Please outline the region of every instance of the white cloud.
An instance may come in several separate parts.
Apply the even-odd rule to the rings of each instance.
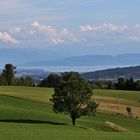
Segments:
[[[50,25],[43,25],[39,23],[36,21],[31,24],[32,32],[36,33],[33,30],[37,31],[36,34],[38,33],[42,33],[44,39],[46,38],[47,41],[52,44],[55,45],[61,44],[69,42],[75,42],[77,41],[78,43],[78,40],[74,34],[70,32],[67,28],[63,28],[61,31],[57,31],[55,28]]]
[[[46,32],[53,34],[57,33],[56,32],[56,30],[51,26],[42,25],[35,21],[36,22],[32,23],[31,27],[34,29],[35,29]]]
[[[29,26],[23,27],[25,28],[18,27],[12,28],[9,30],[4,32],[0,32],[0,41],[7,42],[7,43],[16,44],[20,42],[21,46],[25,45],[28,46],[33,44],[38,45],[36,44],[44,43],[49,45],[53,45],[66,44],[64,45],[78,43],[78,44],[87,45],[99,44],[98,46],[105,44],[110,44],[112,45],[116,43],[124,43],[135,42],[139,43],[140,41],[140,25],[127,26],[125,25],[116,25],[109,23],[105,23],[97,26],[93,26],[89,25],[80,26],[80,30],[77,29],[77,31],[73,32],[69,29],[64,27],[60,29],[57,28],[50,25],[40,24],[39,22],[35,21]]]
[[[1,41],[13,44],[17,44],[18,42],[18,41],[10,36],[7,32],[2,32],[4,33],[0,32],[0,39]]]
[[[130,43],[128,42],[140,43],[140,26],[139,24],[131,26],[122,25],[118,25],[110,23],[105,23],[100,25],[94,26],[88,25],[80,26],[80,29],[82,38],[86,40],[86,43],[90,43],[92,44],[93,42],[103,44],[110,44],[112,45],[118,43]]]
[[[120,25],[116,25],[109,23],[104,23],[104,24],[96,26],[92,26],[88,25],[80,26],[80,30],[83,31],[112,31],[117,32],[124,31],[128,29],[128,26],[124,25],[118,26]]]

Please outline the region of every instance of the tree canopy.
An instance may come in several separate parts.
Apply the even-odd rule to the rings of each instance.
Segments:
[[[3,79],[5,80],[6,84],[11,85],[12,85],[12,82],[14,77],[15,71],[13,71],[17,68],[15,67],[11,64],[7,64],[6,63],[5,68],[2,73]]]
[[[16,71],[16,67],[14,65],[10,64],[6,64],[2,72],[2,74],[0,74],[0,85],[16,86],[33,86],[33,81],[32,77],[26,76],[28,77],[16,77],[15,75]]]
[[[51,74],[40,83],[40,87],[51,87],[56,88],[58,85],[61,79],[62,78],[58,75],[56,74]]]
[[[94,114],[96,112],[97,104],[93,101],[91,99],[92,93],[92,89],[88,82],[81,78],[79,74],[77,73],[72,72],[68,72],[66,73],[62,73],[62,79],[58,87],[54,89],[55,91],[54,96],[53,94],[51,99],[50,99],[53,104],[53,109],[56,113],[61,112],[65,112],[63,113],[69,114],[72,120],[73,125],[75,125],[75,122],[77,118],[81,117],[81,116]]]

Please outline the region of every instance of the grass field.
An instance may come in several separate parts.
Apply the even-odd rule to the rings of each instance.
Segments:
[[[99,96],[112,97],[122,99],[124,99],[137,102],[140,103],[140,91],[130,91],[116,90],[94,90],[93,94]]]
[[[52,110],[50,102],[49,104],[49,99],[53,93],[53,89],[41,88],[14,87],[0,87],[0,139],[5,140],[51,140],[49,139],[58,140],[66,140],[64,139],[71,140],[109,140],[140,140],[140,121],[126,118],[120,117],[99,113],[95,116],[87,117],[89,116],[83,117],[77,120],[77,126],[73,127],[71,124],[71,120],[68,115],[60,114],[55,114]],[[119,125],[122,127],[127,129],[129,131],[126,133],[120,133],[113,130],[104,126],[104,122],[109,121]],[[95,90],[94,92],[96,96],[103,97],[120,98],[122,97],[116,97],[116,91],[106,91],[104,92],[99,90]],[[132,97],[132,99],[128,101],[137,102],[136,98]],[[134,96],[140,97],[139,93],[135,92]],[[123,92],[124,95],[122,99],[126,100],[125,95],[127,92]],[[128,93],[129,95],[133,93]],[[111,95],[112,92],[112,97]]]
[[[94,90],[93,92],[95,96],[93,96],[94,100],[98,101],[100,105],[98,109],[99,112],[110,114],[122,114],[124,116],[128,116],[126,109],[128,106],[131,107],[133,115],[133,118],[137,118],[140,119],[140,91],[130,91],[114,90]]]

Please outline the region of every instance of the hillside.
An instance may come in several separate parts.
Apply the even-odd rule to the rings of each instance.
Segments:
[[[140,79],[140,66],[136,66],[132,67],[127,67],[121,68],[109,69],[92,72],[84,73],[83,72],[82,76],[87,79],[96,79],[94,80],[103,79],[115,79],[119,77],[123,77],[128,78],[132,77],[136,79]]]
[[[95,116],[90,116],[82,117],[77,120],[77,124],[74,128],[71,124],[71,120],[68,115],[60,114],[55,114],[52,110],[51,105],[49,101],[50,96],[53,94],[53,89],[41,88],[14,87],[0,87],[0,137],[4,140],[20,140],[18,139],[25,140],[29,139],[32,140],[44,140],[44,139],[48,140],[52,139],[57,140],[65,140],[65,139],[69,140],[73,139],[74,140],[87,140],[91,139],[100,140],[127,140],[129,137],[129,140],[136,140],[140,139],[140,131],[139,120],[130,119],[118,116],[115,116],[99,113]],[[115,91],[111,91],[95,90],[94,93],[98,102],[101,102],[101,97],[105,97],[109,97],[108,103],[111,103],[113,101],[111,98],[117,99],[120,98],[127,101],[125,105],[129,105],[130,102],[136,103],[136,106],[134,103],[133,107],[139,106],[139,103],[137,99],[140,99],[139,92],[118,91],[116,94]],[[112,122],[128,130],[128,132],[124,133],[117,132],[114,130],[103,125],[107,121]],[[133,99],[129,98],[128,97],[133,95],[134,94]],[[129,94],[129,96],[126,95]],[[105,102],[103,98],[102,99]]]

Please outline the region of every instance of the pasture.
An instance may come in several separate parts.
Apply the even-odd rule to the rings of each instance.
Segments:
[[[51,140],[49,139],[58,140],[65,140],[65,139],[69,140],[73,139],[74,140],[111,140],[136,140],[140,139],[140,120],[126,118],[118,116],[114,116],[107,113],[105,114],[99,112],[96,116],[90,116],[82,117],[77,120],[75,128],[72,126],[70,117],[68,115],[60,114],[56,114],[52,111],[52,107],[49,101],[50,98],[53,93],[53,89],[43,88],[14,87],[0,87],[0,138],[3,140],[20,140],[18,139],[25,140]],[[139,102],[136,100],[139,100],[140,96],[139,92],[129,92],[127,91],[123,92],[119,95],[117,95],[116,91],[106,91],[96,90],[92,92],[96,95],[96,100],[108,103],[112,102],[116,103],[114,99],[121,99],[120,104],[123,100],[127,101],[123,104],[133,106],[133,102],[135,107],[139,107]],[[117,132],[114,130],[103,125],[107,121],[112,122],[128,130],[128,132],[124,133]],[[130,96],[134,96],[131,99]],[[128,92],[128,96],[126,95]],[[128,98],[129,95],[129,100]],[[119,90],[118,93],[119,94]]]

